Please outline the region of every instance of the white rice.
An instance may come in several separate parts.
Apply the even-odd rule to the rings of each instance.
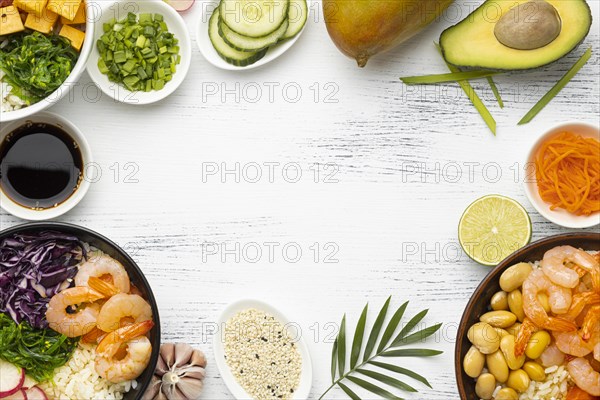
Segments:
[[[12,111],[17,110],[26,106],[26,103],[21,99],[15,95],[11,94],[13,87],[8,83],[4,79],[5,73],[0,69],[0,112],[8,112]]]
[[[55,370],[55,373],[52,381],[38,384],[46,393],[50,400],[119,400],[123,399],[123,394],[137,386],[137,381],[133,380],[117,384],[113,384],[102,378],[96,373],[94,365],[95,351],[95,346],[80,343],[74,352],[70,360],[63,366]]]
[[[526,391],[520,395],[519,400],[528,400],[532,399],[539,400],[562,400],[566,397],[571,379],[569,374],[564,365],[550,367],[545,370],[546,374],[546,379],[542,382],[538,382],[532,381]]]

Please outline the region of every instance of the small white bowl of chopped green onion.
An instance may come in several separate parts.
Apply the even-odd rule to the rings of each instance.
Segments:
[[[105,94],[120,102],[138,105],[150,104],[162,100],[174,92],[185,79],[191,63],[191,41],[184,20],[175,10],[163,1],[139,1],[135,2],[116,2],[104,9],[96,25],[93,48],[88,63],[88,72],[95,83]]]
[[[218,323],[219,329],[214,338],[213,345],[215,360],[221,376],[235,399],[262,398],[273,398],[285,400],[309,398],[312,385],[312,366],[309,352],[304,339],[304,332],[299,324],[288,319],[279,311],[266,303],[256,300],[241,300],[226,306],[219,318]]]

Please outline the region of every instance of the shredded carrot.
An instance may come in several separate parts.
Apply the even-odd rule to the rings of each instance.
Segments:
[[[576,215],[588,215],[600,211],[600,142],[593,138],[588,138],[568,132],[563,132],[543,143],[536,155],[535,161],[538,190],[542,199],[551,205],[550,209],[562,208]]]

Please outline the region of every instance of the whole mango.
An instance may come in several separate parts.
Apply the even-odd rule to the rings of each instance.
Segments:
[[[341,52],[357,61],[359,67],[364,67],[370,57],[394,47],[410,38],[439,17],[454,0],[323,0],[323,11],[328,32],[333,41]]]

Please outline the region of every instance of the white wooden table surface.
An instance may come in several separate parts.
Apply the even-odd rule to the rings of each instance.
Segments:
[[[210,361],[203,399],[231,399],[212,361],[212,333],[217,315],[229,302],[246,297],[263,299],[281,309],[300,325],[313,357],[314,379],[312,398],[317,398],[329,385],[331,340],[344,312],[353,328],[365,302],[371,303],[370,321],[387,296],[393,295],[393,306],[410,299],[409,312],[430,308],[426,323],[444,322],[443,330],[429,345],[444,350],[444,355],[427,361],[403,361],[429,378],[434,387],[406,397],[417,400],[458,398],[453,369],[453,351],[457,324],[470,295],[489,269],[472,262],[458,249],[457,223],[466,205],[481,196],[496,192],[519,200],[531,214],[535,239],[567,231],[543,219],[527,202],[521,185],[523,160],[530,143],[548,127],[570,120],[600,123],[599,1],[590,1],[595,22],[585,44],[559,63],[534,71],[497,77],[507,107],[499,109],[485,84],[476,85],[499,123],[497,138],[492,135],[456,84],[407,88],[398,80],[399,76],[447,72],[433,45],[441,30],[461,19],[482,1],[459,0],[447,15],[416,38],[390,52],[371,60],[364,70],[340,54],[327,35],[319,3],[313,5],[306,31],[293,48],[278,60],[259,69],[233,73],[212,68],[194,46],[192,66],[184,86],[158,105],[140,107],[118,104],[99,93],[86,73],[71,95],[50,110],[69,117],[87,135],[101,174],[81,204],[59,220],[85,226],[108,236],[129,250],[149,279],[159,303],[163,341],[186,341],[206,351]],[[517,127],[516,123],[590,45],[594,51],[592,59],[560,95],[529,125]],[[204,3],[198,2],[185,16],[193,41]],[[0,229],[24,222],[1,212]],[[330,398],[345,398],[337,389]]]

